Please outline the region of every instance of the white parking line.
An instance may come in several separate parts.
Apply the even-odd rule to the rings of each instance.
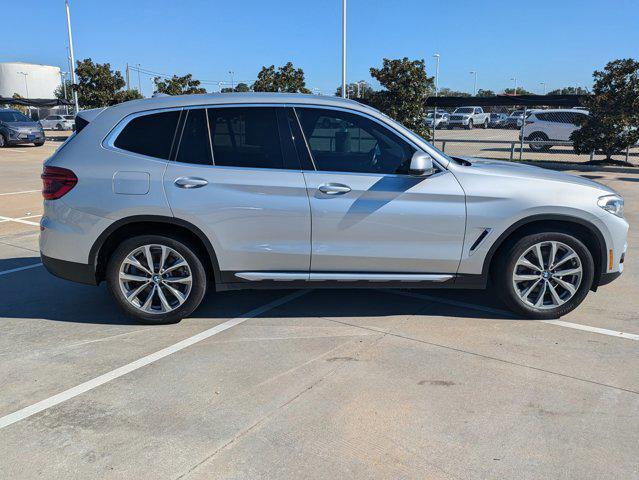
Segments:
[[[40,226],[40,224],[36,222],[32,222],[21,218],[28,218],[30,217],[15,218],[0,216],[0,221],[14,222],[24,224],[35,226]]]
[[[595,327],[557,320],[541,320],[542,324],[543,323],[560,326],[596,333],[639,341],[639,334],[634,334]]]
[[[476,305],[468,303],[416,293],[393,290],[386,290],[386,291],[400,295],[427,300],[434,302],[470,309],[487,313],[496,314],[509,317],[513,317],[512,313],[508,311],[493,308],[480,305]],[[539,320],[536,322],[549,324],[584,331],[633,340],[639,341],[639,335],[580,324],[558,320]]]
[[[41,192],[41,189],[37,189],[39,190],[28,190],[22,191],[10,192],[0,193],[0,196],[14,195],[31,193],[40,192]]]
[[[311,290],[301,290],[285,296],[252,310],[240,317],[234,318],[151,354],[64,391],[34,404],[0,418],[0,429],[8,426],[61,403],[152,363],[242,323],[263,313],[296,299],[309,292]]]
[[[19,217],[15,218],[11,217],[11,219],[6,219],[0,220],[0,223],[8,222],[12,221],[25,220],[31,218],[35,218],[42,217],[42,214],[38,214],[36,215],[30,215],[22,217]]]
[[[0,276],[9,274],[17,272],[35,268],[39,267],[43,265],[42,263],[35,263],[37,264],[33,264],[25,266],[2,271],[0,271]]]

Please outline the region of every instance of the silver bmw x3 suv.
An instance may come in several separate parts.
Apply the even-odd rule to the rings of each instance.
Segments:
[[[218,292],[234,289],[322,287],[495,288],[510,308],[522,315],[535,318],[560,317],[578,306],[589,291],[612,281],[622,273],[628,226],[623,217],[623,199],[609,188],[586,179],[530,166],[497,161],[450,157],[381,112],[350,100],[310,95],[249,93],[164,97],[125,103],[105,109],[80,112],[74,135],[45,162],[43,174],[44,215],[41,222],[40,246],[43,263],[52,274],[89,285],[105,281],[118,306],[139,322],[160,324],[178,321],[196,310],[209,286]]]

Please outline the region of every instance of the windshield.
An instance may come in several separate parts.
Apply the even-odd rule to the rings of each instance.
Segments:
[[[462,108],[457,108],[454,113],[473,113],[474,109],[475,108],[469,107],[460,107]]]
[[[516,111],[512,112],[511,116],[521,116],[523,115],[523,111]]]
[[[68,120],[73,120],[74,118],[74,116],[72,115],[64,115],[63,117]]]
[[[15,111],[5,111],[0,113],[0,121],[9,123],[14,122],[34,122],[30,118],[19,112]]]

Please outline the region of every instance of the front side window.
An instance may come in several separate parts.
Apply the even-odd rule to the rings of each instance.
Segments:
[[[169,159],[171,148],[180,112],[178,111],[163,112],[144,115],[134,118],[128,123],[120,133],[114,142],[114,146],[120,149],[139,154],[162,159]]]
[[[415,149],[388,129],[363,116],[334,110],[301,107],[296,109],[317,170],[328,171],[391,174],[400,174],[407,173],[411,158]]]
[[[285,168],[279,133],[276,109],[268,107],[246,107],[234,108],[213,108],[208,110],[210,134],[212,142],[214,162],[216,166],[227,166],[251,168],[269,168],[280,169]]]

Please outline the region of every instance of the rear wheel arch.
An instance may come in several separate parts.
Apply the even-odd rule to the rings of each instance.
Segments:
[[[106,268],[110,256],[123,241],[136,236],[152,234],[162,235],[174,238],[187,243],[198,253],[211,279],[217,284],[221,281],[219,265],[215,251],[207,237],[200,229],[188,222],[170,217],[147,215],[127,218],[116,222],[106,229],[98,238],[93,245],[89,254],[89,264],[94,266],[97,283],[105,279]]]
[[[492,270],[501,254],[505,249],[527,235],[544,232],[558,232],[573,236],[582,242],[588,249],[593,259],[595,267],[593,282],[591,288],[596,289],[607,265],[606,244],[602,233],[593,225],[586,221],[579,218],[562,215],[539,215],[520,220],[510,227],[494,242],[484,260],[483,270],[489,278],[493,274]]]

